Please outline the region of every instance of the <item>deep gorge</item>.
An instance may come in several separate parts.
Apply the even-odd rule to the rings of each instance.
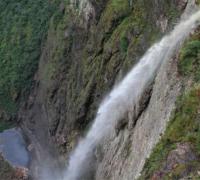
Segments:
[[[28,148],[33,158],[29,167],[30,177],[40,180],[46,180],[42,174],[48,174],[46,179],[54,179],[61,175],[71,152],[90,129],[98,108],[102,101],[114,86],[118,84],[151,46],[165,35],[170,32],[179,21],[182,14],[187,14],[197,10],[199,2],[191,0],[163,0],[122,0],[104,0],[100,1],[94,0],[72,1],[66,0],[52,1],[19,1],[0,1],[0,30],[1,34],[0,53],[0,127],[0,131],[17,126],[21,127],[25,136]],[[132,109],[115,127],[115,133],[94,150],[97,161],[96,173],[91,172],[91,179],[103,180],[132,179],[139,169],[145,164],[140,179],[174,179],[192,176],[197,179],[199,166],[198,160],[199,154],[199,106],[198,101],[199,93],[199,28],[197,28],[186,41],[181,49],[160,68],[153,83],[144,92],[139,113],[135,115]],[[15,179],[16,174],[15,169],[4,164],[4,161],[0,159],[3,168],[0,170],[3,180]],[[172,162],[170,154],[176,157],[173,152],[185,151],[184,161],[177,160]],[[146,156],[155,145],[155,148],[149,158],[145,163]],[[193,157],[188,159],[187,153]]]

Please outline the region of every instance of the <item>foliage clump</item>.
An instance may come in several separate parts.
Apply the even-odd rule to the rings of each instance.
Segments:
[[[186,76],[189,75],[193,75],[196,81],[200,81],[200,40],[193,40],[186,43],[186,44],[181,51],[180,56],[179,67],[180,73]]]
[[[17,108],[16,103],[16,99],[19,97],[20,93],[24,93],[31,88],[32,80],[33,75],[37,69],[38,63],[40,56],[43,44],[47,34],[49,21],[52,15],[56,9],[58,2],[51,2],[47,0],[37,0],[33,1],[19,0],[7,0],[3,1],[0,1],[0,68],[0,108],[10,113],[15,112]]]
[[[123,52],[127,52],[128,46],[129,46],[129,42],[127,38],[124,36],[120,39],[120,47]]]

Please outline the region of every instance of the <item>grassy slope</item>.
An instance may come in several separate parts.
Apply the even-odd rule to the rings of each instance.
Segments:
[[[168,154],[171,150],[176,148],[176,144],[182,142],[187,142],[191,143],[195,150],[198,156],[200,156],[200,104],[200,44],[200,31],[198,30],[184,46],[180,52],[178,68],[180,73],[187,81],[192,79],[192,84],[189,89],[185,89],[182,95],[178,98],[175,112],[169,123],[165,133],[161,140],[154,149],[150,157],[146,163],[140,179],[148,179],[152,176],[154,172],[160,169],[166,160]],[[166,175],[165,179],[178,179],[181,172],[185,168],[180,169],[179,167],[184,166],[180,164],[171,172]],[[199,161],[193,163],[194,169],[200,169],[200,162]],[[198,179],[195,172],[191,175],[194,179]]]

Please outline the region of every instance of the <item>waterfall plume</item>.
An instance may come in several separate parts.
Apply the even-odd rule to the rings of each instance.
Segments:
[[[164,37],[158,42],[153,45],[127,75],[108,95],[101,104],[99,108],[95,119],[93,124],[84,139],[79,142],[76,148],[72,153],[69,159],[69,163],[65,173],[64,174],[64,180],[81,180],[85,179],[85,175],[90,172],[90,168],[94,168],[92,162],[93,157],[93,153],[97,145],[101,143],[102,140],[115,130],[115,126],[119,120],[121,120],[125,115],[132,107],[136,106],[145,89],[149,83],[152,83],[155,78],[156,74],[162,63],[166,62],[180,47],[189,35],[199,24],[198,20],[200,20],[200,11],[198,11],[185,20],[176,25],[173,31]]]

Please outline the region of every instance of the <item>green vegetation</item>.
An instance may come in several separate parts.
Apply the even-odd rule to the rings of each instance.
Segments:
[[[178,99],[177,106],[174,116],[170,122],[164,135],[161,140],[156,146],[153,151],[153,152],[150,157],[147,161],[144,168],[141,178],[142,179],[150,179],[155,171],[159,170],[162,166],[164,161],[165,163],[168,154],[171,150],[176,148],[176,143],[185,142],[190,142],[194,146],[196,154],[200,155],[200,123],[199,119],[200,101],[200,85],[194,85],[194,87],[188,92],[184,94]],[[178,166],[174,171],[175,172],[170,172],[171,174],[175,173],[177,177]],[[193,165],[200,167],[200,163],[194,163]]]
[[[52,17],[49,25],[49,29],[47,41],[48,47],[51,47],[51,49],[48,49],[48,54],[47,58],[48,62],[44,68],[43,71],[42,78],[45,82],[47,84],[51,81],[53,77],[55,78],[60,72],[58,71],[61,65],[63,69],[68,66],[67,57],[71,47],[72,43],[72,39],[71,34],[67,32],[67,30],[70,18],[67,9],[66,12],[62,12],[59,10],[60,11],[56,11]],[[68,3],[68,1],[65,2]],[[64,35],[67,34],[69,35]]]
[[[180,61],[179,65],[180,73],[184,75],[193,75],[193,76],[196,81],[200,81],[200,65],[199,67],[200,61],[200,41],[198,40],[193,40],[186,43],[186,44],[182,50],[180,54]]]
[[[192,89],[181,97],[178,101],[178,107],[176,111],[174,119],[173,118],[171,122],[166,133],[166,135],[170,141],[171,142],[177,142],[188,141],[192,142],[196,146],[196,150],[200,153],[200,148],[199,144],[200,140],[200,123],[198,117],[199,119],[200,101],[200,87],[199,85],[195,85]]]
[[[120,39],[120,47],[123,52],[126,52],[128,48],[129,44],[129,43],[128,39],[124,36]]]
[[[169,7],[170,1],[166,1],[167,4],[168,2],[168,6],[163,7],[165,8],[169,8],[164,10],[168,13],[166,13],[169,21],[172,21],[177,18],[178,15],[180,17],[182,12],[178,11],[180,12],[178,12],[175,6],[173,6]]]
[[[38,63],[42,48],[42,43],[44,43],[47,34],[49,21],[52,15],[57,8],[58,2],[51,2],[47,0],[37,0],[33,1],[21,0],[6,0],[4,1],[0,1],[0,64],[0,108],[4,110],[9,113],[13,113],[17,110],[17,106],[16,101],[20,94],[25,94],[30,88],[32,83],[32,79],[33,75],[37,69]]]
[[[115,23],[119,22],[131,12],[131,9],[129,5],[129,1],[127,0],[110,0],[108,3],[107,7],[103,15],[104,15],[103,18],[104,22],[106,23],[110,21],[114,23],[117,22]]]
[[[182,142],[189,142],[194,148],[195,152],[199,157],[200,153],[200,118],[199,114],[200,110],[200,57],[200,32],[198,31],[186,42],[180,53],[178,65],[178,69],[181,75],[187,79],[192,79],[193,81],[190,90],[185,90],[185,92],[178,98],[176,107],[177,107],[171,120],[169,123],[165,133],[160,141],[156,146],[153,151],[150,157],[147,161],[143,170],[142,175],[139,179],[148,179],[152,177],[153,173],[160,169],[166,160],[168,154],[171,150],[176,148],[176,144]],[[169,179],[168,174],[171,177],[178,178],[182,170],[182,173],[186,167],[184,164],[179,164],[173,171],[166,175],[166,179]],[[189,165],[195,169],[200,167],[200,163],[196,161]],[[193,174],[192,177],[196,178],[196,174]]]
[[[129,1],[127,0],[110,0],[107,5],[104,11],[101,20],[101,22],[103,25],[102,29],[103,28],[106,34],[104,35],[107,36],[107,39],[110,38],[110,37],[115,29],[123,20],[125,18],[131,13],[131,7],[129,5]]]
[[[5,130],[13,127],[13,124],[10,123],[5,121],[0,120],[0,133]]]

